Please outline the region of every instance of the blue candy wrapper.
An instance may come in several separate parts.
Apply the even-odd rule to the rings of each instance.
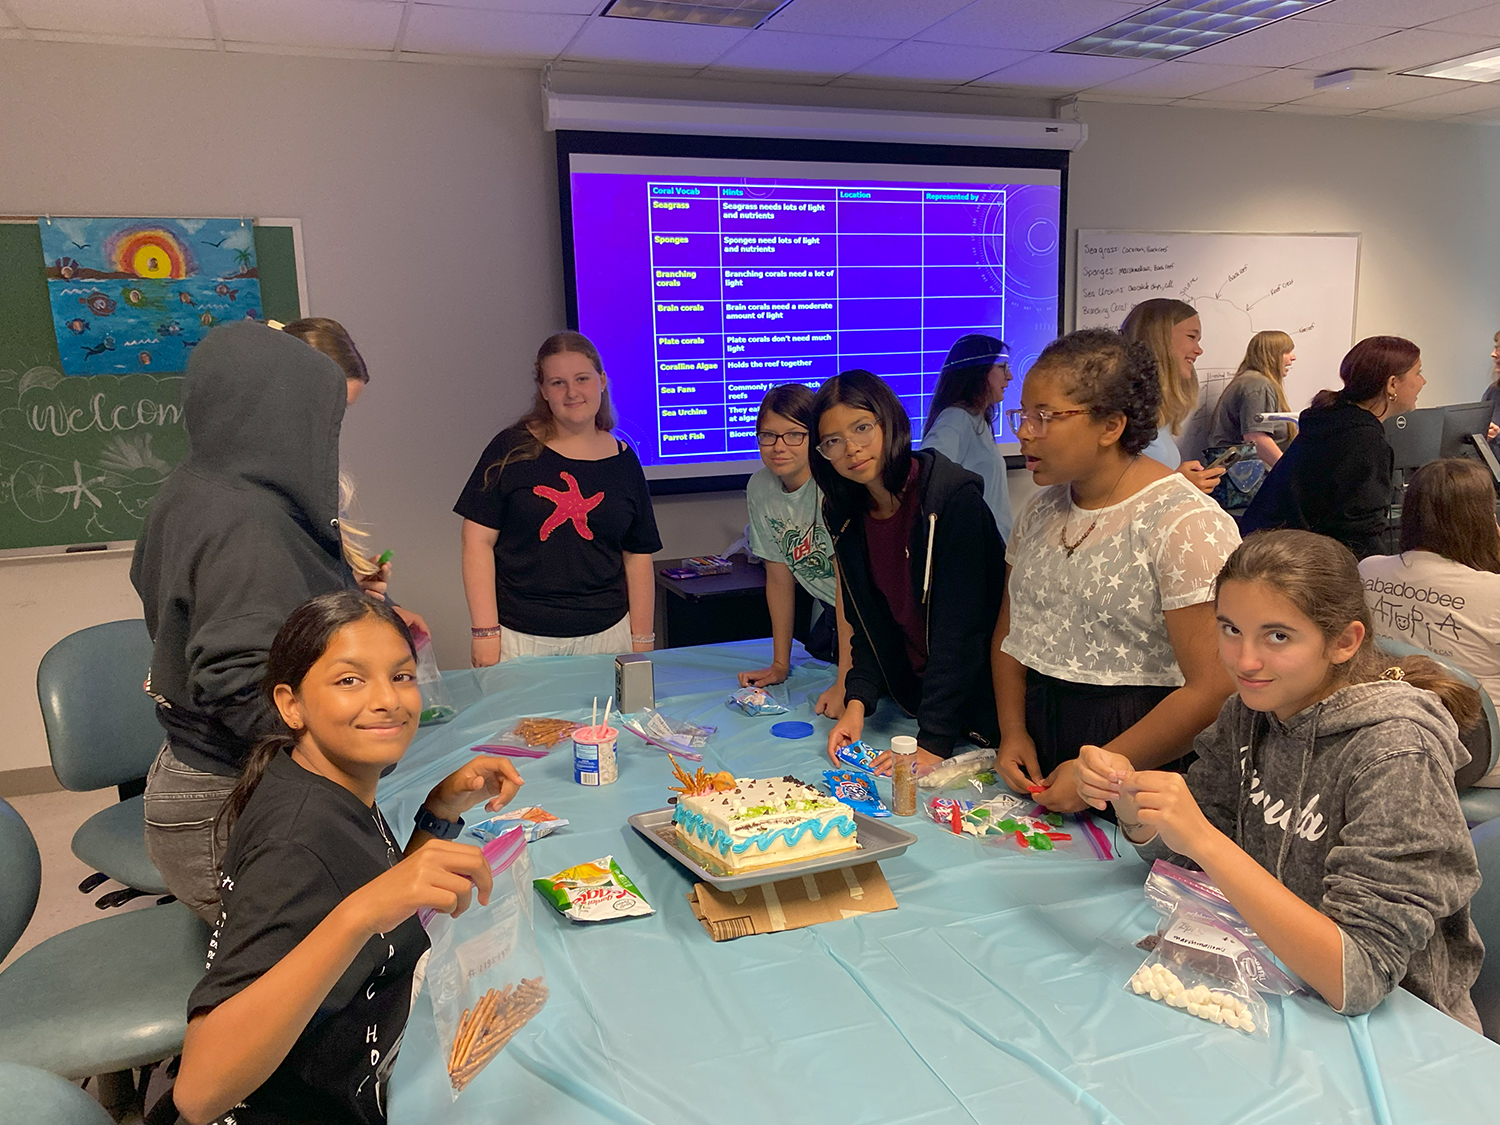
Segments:
[[[779,701],[766,689],[758,687],[743,687],[730,694],[727,701],[737,706],[747,714],[753,716],[788,713],[790,709]]]
[[[824,770],[824,779],[832,796],[851,807],[855,811],[871,817],[888,817],[892,814],[879,798],[873,776],[861,770]]]
[[[838,760],[858,770],[871,771],[874,762],[879,756],[880,752],[861,740],[847,744],[836,751],[835,756]]]
[[[507,811],[472,825],[468,829],[468,835],[483,842],[491,841],[516,827],[523,828],[525,843],[530,844],[559,828],[569,825],[567,820],[558,818],[538,806]]]

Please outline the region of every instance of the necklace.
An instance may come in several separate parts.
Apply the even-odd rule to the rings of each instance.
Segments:
[[[1083,532],[1076,541],[1069,543],[1066,536],[1066,519],[1060,531],[1059,541],[1067,557],[1071,558],[1076,551],[1096,528],[1099,518],[1098,511]],[[1107,496],[1105,504],[1099,511],[1107,509],[1124,476],[1135,462],[1137,458],[1132,457],[1120,474],[1110,492]],[[1070,485],[1070,500],[1072,495]]]

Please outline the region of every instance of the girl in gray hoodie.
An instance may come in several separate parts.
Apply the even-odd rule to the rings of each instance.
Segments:
[[[1080,754],[1081,792],[1097,809],[1112,801],[1124,832],[1146,858],[1181,856],[1203,869],[1277,956],[1343,1015],[1369,1012],[1398,984],[1477,1031],[1481,1026],[1469,994],[1484,952],[1468,906],[1480,882],[1475,855],[1456,793],[1453,774],[1469,760],[1457,734],[1479,720],[1478,696],[1424,657],[1396,661],[1378,650],[1353,553],[1332,539],[1300,530],[1253,534],[1230,556],[1216,580],[1220,656],[1239,689],[1194,744],[1199,757],[1186,774],[1134,770],[1126,758],[1088,746]]]

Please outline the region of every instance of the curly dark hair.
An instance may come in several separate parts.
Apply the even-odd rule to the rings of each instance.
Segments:
[[[1129,455],[1140,454],[1156,436],[1161,402],[1161,390],[1154,359],[1145,345],[1133,342],[1114,330],[1103,328],[1081,329],[1056,339],[1042,351],[1029,373],[1041,371],[1057,376],[1065,393],[1079,405],[1088,407],[1097,418],[1120,413],[1126,422],[1118,444]]]

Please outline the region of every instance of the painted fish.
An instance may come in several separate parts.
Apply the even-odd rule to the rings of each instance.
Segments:
[[[100,344],[90,348],[86,348],[84,352],[86,358],[99,355],[105,352],[114,350],[115,346],[115,339],[111,336],[106,336]]]
[[[158,335],[164,337],[176,336],[181,334],[181,326],[174,321],[169,321],[158,326],[156,330]]]
[[[78,298],[80,304],[84,305],[97,317],[110,316],[117,307],[117,302],[100,292],[96,291],[87,296]]]
[[[138,360],[141,366],[149,366],[151,363],[151,354],[147,351],[143,350],[138,353]]]
[[[76,318],[67,322],[66,327],[75,334],[81,334],[89,329],[89,322],[81,318]]]
[[[181,303],[188,305],[194,305],[195,303],[194,299],[191,294],[185,291],[179,291],[178,298]]]
[[[215,287],[214,292],[220,296],[226,297],[230,300],[235,300],[237,296],[238,290],[230,288],[226,283],[222,282]]]
[[[199,320],[201,325],[206,327],[210,326],[215,322],[215,318],[211,312],[204,311],[200,316]]]
[[[144,305],[146,301],[145,294],[139,288],[127,288],[122,290],[122,294],[127,303],[132,306],[139,306]]]

